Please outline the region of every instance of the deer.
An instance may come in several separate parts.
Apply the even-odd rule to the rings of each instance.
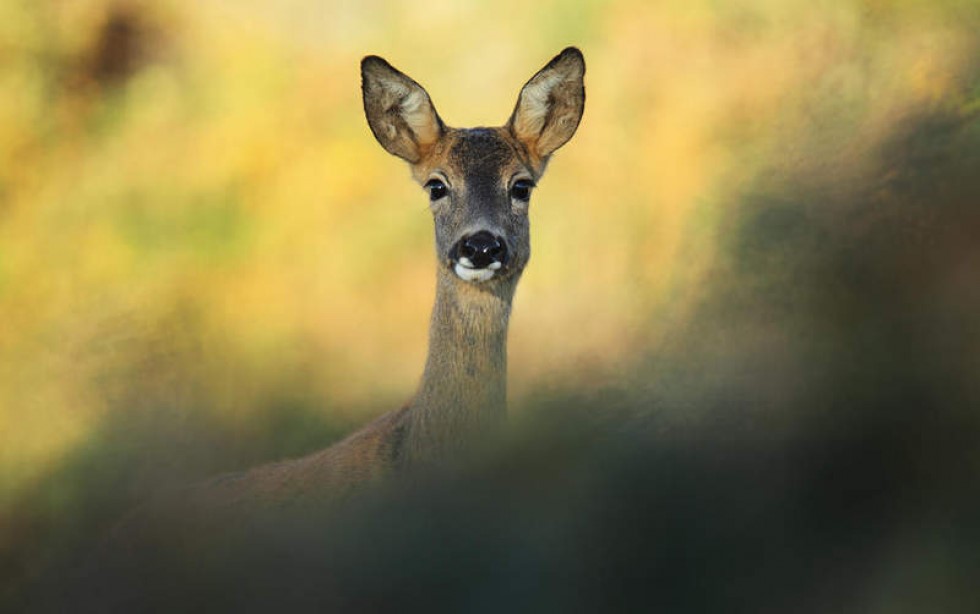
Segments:
[[[508,325],[514,291],[530,257],[528,209],[531,195],[552,154],[575,134],[584,110],[584,55],[575,47],[567,47],[524,84],[509,120],[502,127],[452,128],[442,121],[425,89],[379,56],[365,56],[361,62],[363,106],[371,133],[386,151],[408,163],[415,180],[424,188],[434,221],[437,263],[435,304],[431,315],[427,357],[417,393],[404,407],[383,415],[332,446],[298,459],[282,461],[213,479],[194,488],[189,500],[202,499],[209,514],[217,506],[246,506],[251,503],[279,504],[312,496],[337,498],[405,469],[426,464],[449,463],[474,442],[499,427],[505,415]]]
[[[173,561],[191,561],[214,546],[227,548],[239,538],[249,541],[255,529],[266,530],[270,512],[277,527],[285,511],[314,512],[349,509],[345,504],[398,476],[397,483],[412,486],[414,479],[431,474],[420,469],[456,468],[473,447],[502,426],[506,412],[508,323],[515,290],[530,257],[529,200],[553,153],[575,134],[583,114],[585,62],[580,50],[568,46],[524,84],[509,120],[502,127],[451,128],[442,121],[425,89],[379,56],[366,56],[361,63],[363,105],[369,127],[383,149],[407,162],[414,178],[425,190],[435,225],[436,297],[430,320],[427,358],[416,394],[405,406],[383,415],[332,446],[297,459],[281,461],[211,479],[167,493],[158,493],[115,522],[77,572],[64,600],[73,610],[93,599],[94,611],[141,609],[120,604],[152,600],[155,586],[180,586],[183,570],[172,578],[162,571]],[[224,551],[234,565],[234,547]]]

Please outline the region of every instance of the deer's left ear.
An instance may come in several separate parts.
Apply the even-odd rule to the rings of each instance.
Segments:
[[[568,47],[554,58],[525,84],[521,91],[514,111],[508,123],[508,127],[514,136],[525,145],[533,156],[543,160],[569,140],[575,132],[583,114],[585,98],[584,82],[585,65],[582,53],[576,47]]]
[[[413,164],[419,162],[428,148],[440,139],[446,129],[424,88],[378,56],[367,56],[361,61],[362,90],[365,113],[372,132],[381,145],[390,153],[404,159]]]

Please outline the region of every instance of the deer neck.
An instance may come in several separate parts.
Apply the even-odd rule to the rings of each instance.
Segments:
[[[435,459],[460,448],[500,424],[506,412],[506,346],[509,314],[517,277],[479,286],[463,282],[445,268],[440,267],[437,276],[436,300],[431,319],[427,360],[421,383],[410,413],[409,455],[417,459]]]

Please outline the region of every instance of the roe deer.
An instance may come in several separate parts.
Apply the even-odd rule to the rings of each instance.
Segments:
[[[576,130],[584,110],[584,59],[579,49],[567,47],[524,85],[509,121],[503,127],[458,129],[444,125],[425,89],[378,56],[366,56],[361,63],[363,101],[369,127],[384,149],[408,162],[416,180],[425,187],[434,218],[437,267],[436,300],[431,319],[427,360],[418,393],[404,408],[385,414],[337,444],[303,458],[276,463],[216,479],[198,487],[211,508],[215,502],[233,505],[251,500],[279,503],[312,495],[334,497],[400,468],[419,462],[440,462],[501,421],[505,411],[506,383],[506,339],[511,302],[518,280],[530,256],[528,210],[530,194],[553,152],[569,140]]]

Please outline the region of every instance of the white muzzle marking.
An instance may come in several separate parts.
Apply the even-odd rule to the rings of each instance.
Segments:
[[[496,262],[491,264],[489,268],[477,269],[465,266],[461,262],[457,262],[454,266],[454,270],[458,277],[466,281],[479,283],[487,281],[495,276],[495,269],[500,269],[500,263]]]

